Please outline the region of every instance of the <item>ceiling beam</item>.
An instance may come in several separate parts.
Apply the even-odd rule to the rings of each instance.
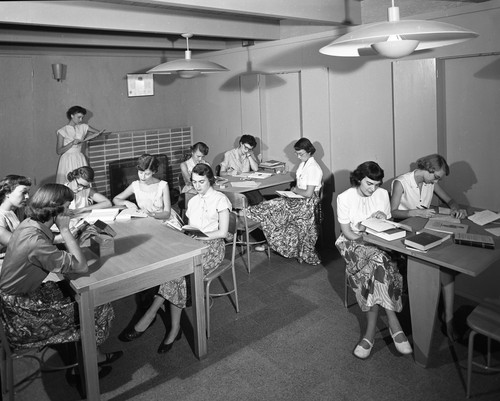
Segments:
[[[12,2],[0,2],[0,24],[20,24],[24,25],[109,31],[136,32],[163,34],[175,34],[191,32],[198,36],[205,36],[217,38],[244,38],[254,40],[275,40],[280,39],[280,32],[279,21],[265,20],[253,20],[247,17],[236,18],[219,14],[205,14],[183,11],[91,1],[22,1]]]
[[[191,10],[207,11],[211,12],[235,14],[280,19],[288,19],[323,24],[340,24],[349,15],[359,23],[361,18],[361,7],[359,1],[349,0],[127,0],[123,1],[113,0],[91,0],[94,1],[102,1],[114,3],[130,3],[161,7],[170,7]]]

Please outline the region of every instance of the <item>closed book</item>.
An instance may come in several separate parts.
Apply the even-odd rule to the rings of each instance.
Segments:
[[[401,229],[396,228],[392,228],[384,231],[379,231],[381,232],[368,228],[366,228],[366,232],[386,240],[388,241],[392,241],[397,239],[404,238],[406,235],[406,231]]]
[[[429,219],[424,228],[430,230],[451,234],[462,233],[466,233],[468,229],[468,225],[459,223],[456,223],[444,220],[433,219]]]
[[[495,249],[495,242],[491,236],[475,234],[467,234],[459,233],[454,235],[454,242],[455,244],[471,246],[489,249]]]
[[[407,246],[420,250],[425,251],[433,248],[439,245],[444,242],[452,236],[448,234],[443,236],[441,236],[432,234],[424,231],[416,234],[407,238],[405,238],[404,243]]]

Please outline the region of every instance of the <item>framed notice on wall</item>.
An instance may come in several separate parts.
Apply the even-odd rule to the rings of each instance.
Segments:
[[[152,74],[127,74],[127,81],[128,97],[149,96],[154,95],[154,83]]]

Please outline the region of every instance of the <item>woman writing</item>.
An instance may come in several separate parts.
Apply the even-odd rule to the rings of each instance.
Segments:
[[[68,284],[65,280],[57,282],[50,281],[44,282],[50,271],[65,276],[72,273],[80,274],[88,272],[87,260],[69,229],[70,218],[67,213],[68,207],[73,198],[71,190],[64,185],[56,184],[45,184],[37,190],[31,199],[26,210],[27,217],[14,232],[9,243],[0,275],[0,286],[1,314],[10,343],[17,349],[40,347],[50,344],[77,341],[80,335],[79,321],[74,299],[68,295],[71,291]],[[101,345],[108,336],[114,313],[110,303],[95,308],[95,320],[97,345]],[[53,243],[54,236],[50,228],[55,222],[64,240],[67,251],[58,249]],[[98,351],[98,360],[101,365],[113,362],[123,355],[121,351],[105,354]]]
[[[82,166],[72,171],[67,174],[67,181],[65,185],[70,188],[74,195],[74,198],[69,207],[69,209],[74,210],[74,213],[79,213],[89,211],[93,209],[98,209],[111,207],[112,203],[103,195],[99,193],[92,188],[92,183],[94,179],[94,170],[88,166]]]
[[[362,311],[366,313],[367,323],[365,334],[354,350],[354,355],[361,359],[367,359],[373,347],[379,308],[385,309],[388,320],[389,329],[397,350],[403,354],[412,354],[412,349],[401,327],[395,312],[400,312],[402,308],[402,278],[395,263],[386,252],[363,241],[364,226],[360,223],[369,218],[387,219],[391,217],[389,198],[388,192],[380,187],[385,173],[376,162],[368,161],[360,165],[350,174],[351,187],[339,195],[337,199],[337,214],[341,229],[341,234],[337,240],[336,245],[346,262],[346,270],[350,286],[354,290],[357,301]]]
[[[435,210],[429,207],[435,194],[450,207],[452,216],[462,219],[468,216],[466,210],[459,207],[458,203],[449,196],[439,184],[440,180],[449,174],[450,170],[446,160],[438,154],[434,154],[417,159],[417,169],[399,176],[392,182],[391,211],[394,218],[402,219],[414,216],[429,218],[435,216]],[[455,273],[450,270],[442,268],[441,273],[441,279],[444,308],[444,322],[446,334],[452,341],[456,341],[457,337],[453,321]]]
[[[7,175],[0,183],[0,263],[3,258],[13,232],[20,222],[18,217],[15,212],[19,208],[24,207],[29,198],[29,193],[31,185],[31,180],[27,177],[15,175]]]
[[[295,257],[301,262],[317,265],[321,262],[315,248],[318,237],[318,229],[316,219],[316,210],[320,200],[318,195],[322,185],[323,172],[313,156],[316,150],[308,138],[302,138],[294,144],[295,153],[301,162],[296,173],[297,184],[290,190],[297,194],[302,195],[303,199],[278,198],[262,202],[258,205],[247,207],[248,217],[260,222],[269,246],[284,257],[290,258]]]
[[[57,139],[56,152],[60,157],[56,174],[56,183],[65,184],[68,172],[72,171],[79,167],[88,165],[86,158],[84,154],[85,148],[85,143],[93,139],[102,134],[104,130],[99,131],[89,125],[82,122],[87,110],[80,106],[72,106],[66,113],[68,120],[68,124],[61,128],[57,132]]]
[[[189,219],[189,224],[205,233],[208,237],[200,237],[195,239],[206,242],[208,249],[202,256],[202,263],[204,275],[208,274],[218,267],[224,258],[225,250],[224,238],[228,235],[229,221],[229,215],[232,205],[224,194],[211,188],[215,182],[214,174],[210,166],[199,163],[192,169],[191,181],[198,194],[189,202],[186,214]],[[158,349],[158,353],[167,353],[172,347],[175,340],[181,339],[180,322],[182,310],[185,306],[187,297],[185,278],[162,284],[151,306],[135,326],[120,337],[122,341],[131,341],[141,336],[154,320],[157,312],[166,299],[169,303],[170,307],[171,328],[164,338]]]

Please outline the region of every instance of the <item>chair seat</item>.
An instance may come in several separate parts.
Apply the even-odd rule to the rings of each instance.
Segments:
[[[218,277],[226,271],[231,269],[231,264],[224,261],[219,266],[204,277],[204,282],[210,281]]]
[[[252,232],[256,229],[261,227],[261,223],[247,218],[247,227],[245,227],[244,217],[238,216],[237,223],[237,230],[240,231],[245,231],[248,227],[248,232]]]
[[[467,319],[467,323],[471,329],[492,339],[500,342],[500,312],[489,308],[482,305],[475,307],[473,312],[469,315]]]

